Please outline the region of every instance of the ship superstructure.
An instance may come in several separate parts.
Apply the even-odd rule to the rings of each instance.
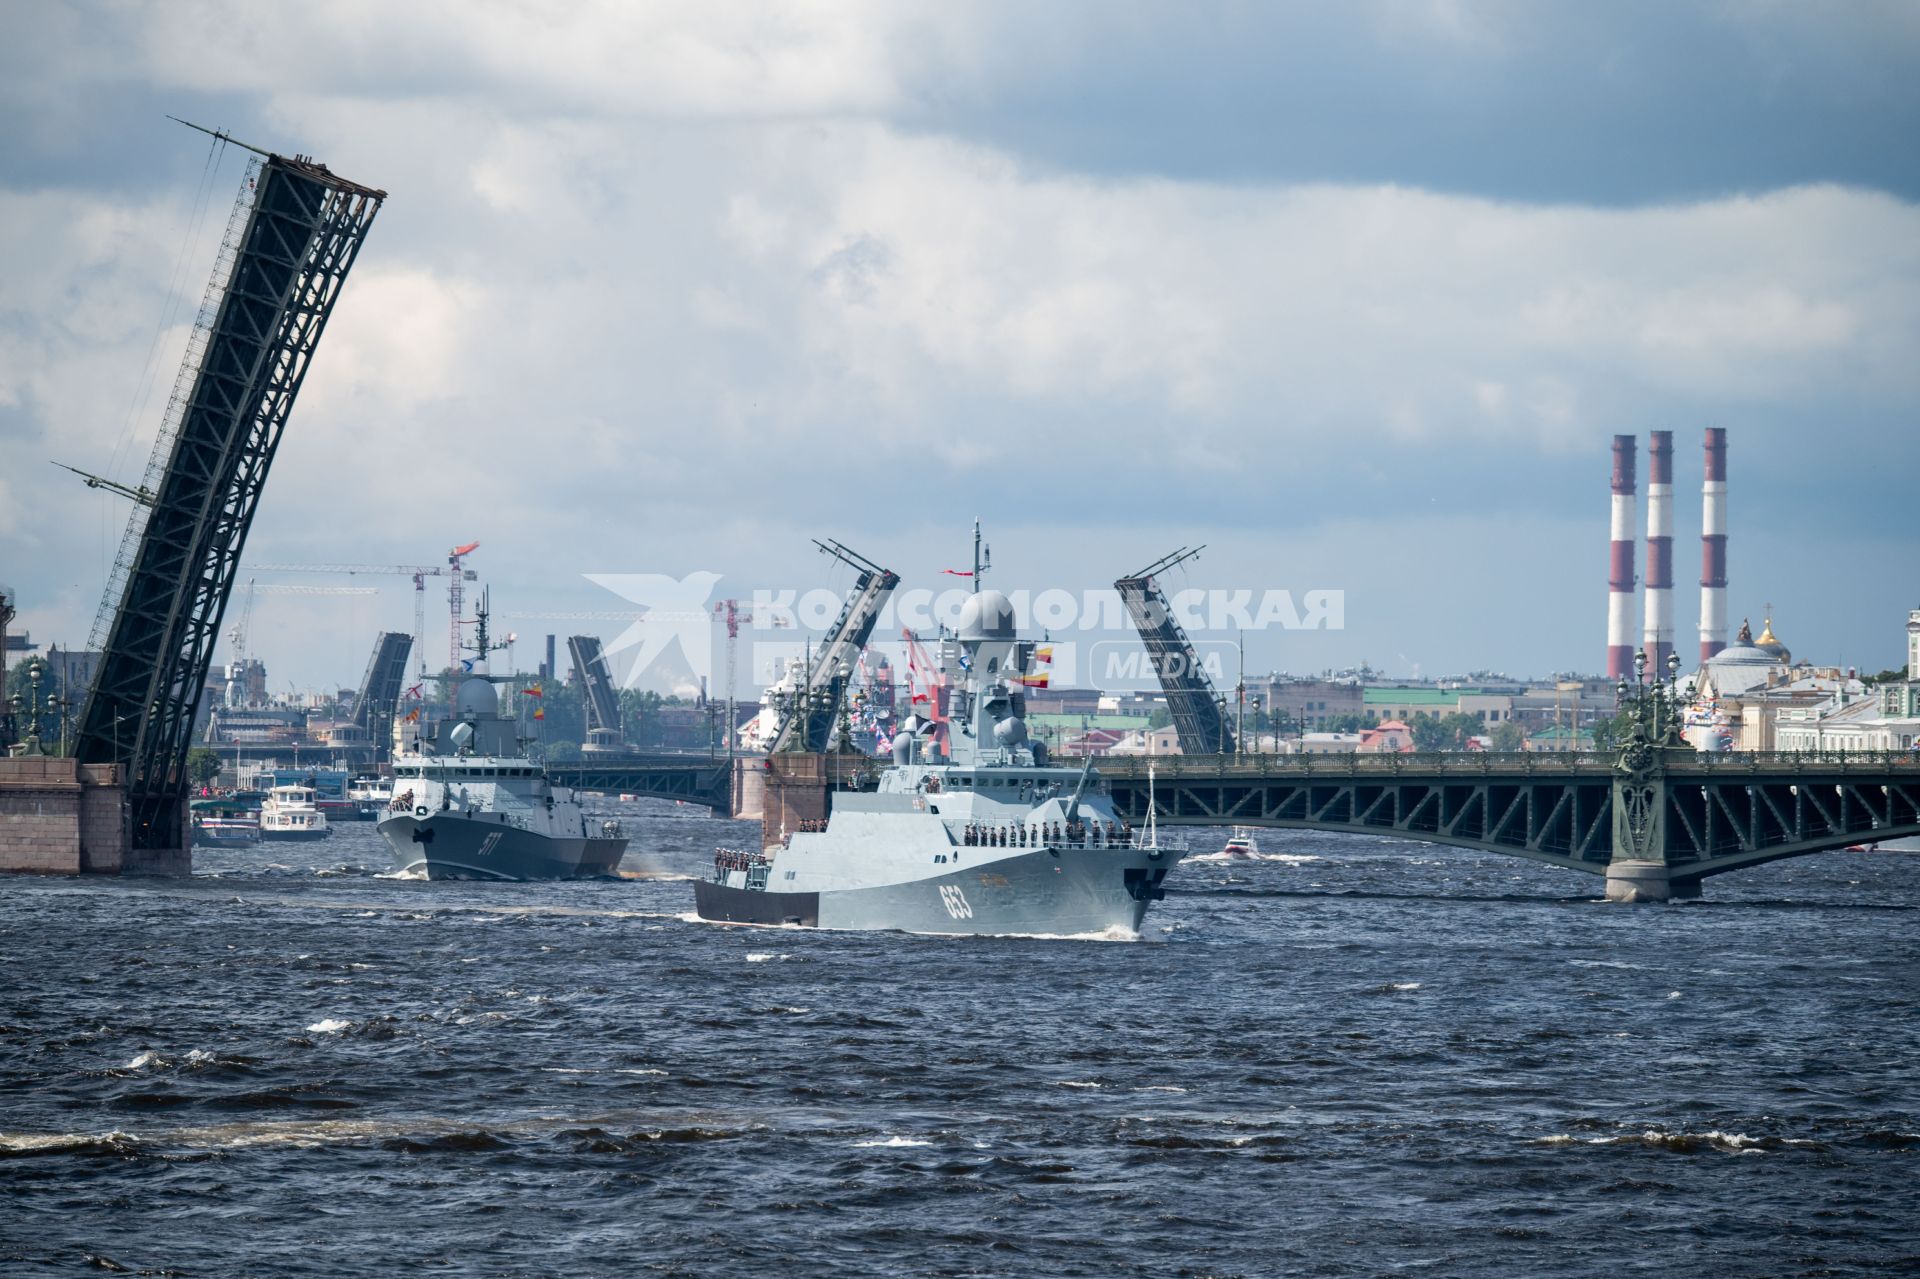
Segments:
[[[910,716],[894,739],[891,764],[881,769],[876,790],[832,791],[826,817],[793,822],[770,809],[762,849],[718,851],[712,877],[695,883],[698,914],[713,921],[970,934],[1093,934],[1138,930],[1150,904],[1163,896],[1162,881],[1185,850],[1161,844],[1151,831],[1134,830],[1116,816],[1105,785],[1090,763],[1059,767],[1026,728],[1024,688],[1036,678],[1035,644],[1016,639],[1011,604],[998,591],[978,590],[962,609],[955,634],[940,639],[935,657],[951,681],[946,721]]]

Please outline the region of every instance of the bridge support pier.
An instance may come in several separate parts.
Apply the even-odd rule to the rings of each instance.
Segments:
[[[1609,863],[1606,874],[1606,901],[1623,903],[1660,902],[1698,899],[1701,895],[1701,881],[1697,878],[1674,878],[1666,861],[1623,859]]]

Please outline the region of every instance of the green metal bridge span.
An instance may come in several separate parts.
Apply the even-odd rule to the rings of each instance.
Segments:
[[[1117,811],[1139,824],[1151,806],[1161,824],[1276,826],[1394,836],[1481,849],[1606,876],[1608,896],[1626,900],[1698,896],[1702,878],[1781,859],[1875,841],[1920,835],[1920,766],[1907,756],[1710,754],[1669,747],[1613,754],[1248,756],[1103,759],[1098,766],[1113,790]]]
[[[1095,762],[1122,817],[1141,825],[1151,807],[1157,822],[1168,825],[1253,826],[1350,832],[1477,848],[1605,877],[1609,896],[1622,901],[1697,897],[1702,879],[1771,861],[1880,840],[1920,836],[1920,763],[1913,754],[1701,754],[1670,742],[1654,745],[1638,734],[1615,754],[1473,754],[1103,757]],[[732,763],[725,758],[658,754],[569,763],[549,769],[555,781],[578,788],[677,799],[732,813]],[[868,785],[880,762],[842,755],[831,759],[840,790]],[[743,768],[765,767],[766,760],[742,758]],[[823,811],[831,806],[832,787],[823,785]]]

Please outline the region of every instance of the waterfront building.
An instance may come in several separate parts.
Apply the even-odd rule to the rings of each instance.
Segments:
[[[1776,749],[1787,751],[1905,751],[1920,745],[1920,608],[1910,612],[1907,623],[1908,659],[1905,680],[1889,680],[1870,690],[1853,679],[1820,701],[1776,708],[1771,726]]]

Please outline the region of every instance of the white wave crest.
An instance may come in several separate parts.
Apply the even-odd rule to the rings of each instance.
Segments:
[[[346,1030],[353,1024],[349,1021],[336,1018],[326,1018],[309,1025],[304,1029],[312,1033],[327,1034],[336,1033]]]
[[[895,1135],[882,1140],[873,1140],[854,1142],[855,1148],[888,1148],[927,1147],[933,1144],[930,1140],[903,1137]]]

